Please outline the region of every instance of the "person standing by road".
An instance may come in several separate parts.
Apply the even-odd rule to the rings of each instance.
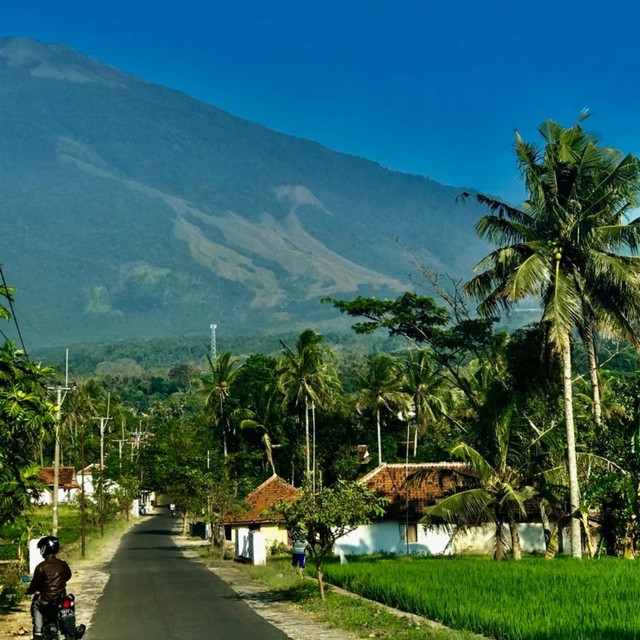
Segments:
[[[294,539],[292,547],[292,565],[298,574],[298,575],[302,577],[306,564],[306,554],[307,544],[305,540],[301,539]]]

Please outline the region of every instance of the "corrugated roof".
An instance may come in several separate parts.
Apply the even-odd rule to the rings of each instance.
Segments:
[[[249,523],[275,522],[280,520],[276,517],[266,518],[260,514],[282,500],[291,502],[297,500],[300,496],[300,491],[276,475],[274,474],[250,493],[244,501],[251,507],[245,513],[240,516],[228,516],[227,522],[236,524]]]

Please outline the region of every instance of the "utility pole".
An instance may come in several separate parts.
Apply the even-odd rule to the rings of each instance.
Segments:
[[[111,418],[109,417],[110,399],[110,395],[109,393],[107,404],[107,416],[103,417],[96,417],[100,422],[100,474],[99,497],[99,513],[101,538],[104,534],[104,442],[105,428],[107,423]]]
[[[70,388],[68,385],[68,349],[66,349],[66,358],[65,385],[58,383],[47,387],[48,390],[56,393],[56,414],[54,432],[54,462],[52,506],[52,535],[56,536],[58,532],[58,528],[59,520],[58,516],[60,455],[60,438],[61,408],[67,393]]]
[[[119,465],[122,469],[122,461],[123,447],[125,443],[130,441],[131,438],[125,440],[125,424],[123,419],[121,423],[121,428],[122,430],[120,439],[114,439],[113,441],[118,443],[119,453]]]
[[[216,333],[217,324],[210,324],[211,336],[211,361],[213,365],[217,357]]]
[[[86,426],[83,420],[81,431],[81,555],[84,559],[86,550],[86,516],[85,493],[85,430]]]

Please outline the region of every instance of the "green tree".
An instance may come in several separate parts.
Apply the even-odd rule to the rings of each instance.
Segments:
[[[372,411],[375,417],[378,454],[378,464],[382,464],[382,441],[381,432],[382,412],[404,415],[407,419],[413,408],[411,395],[404,391],[406,382],[403,369],[398,361],[386,354],[376,354],[371,359],[367,370],[361,382],[361,387],[356,406],[359,413],[368,409]]]
[[[593,333],[597,326],[633,334],[633,318],[638,318],[640,271],[640,258],[617,253],[626,248],[635,253],[639,245],[640,226],[624,223],[624,217],[636,204],[636,196],[640,186],[640,167],[636,158],[598,145],[595,138],[582,129],[580,122],[568,129],[548,120],[539,129],[544,141],[543,149],[527,143],[517,133],[515,143],[518,166],[524,178],[528,197],[522,210],[481,194],[472,196],[490,209],[490,213],[480,218],[476,226],[479,234],[498,247],[476,266],[481,273],[467,283],[465,290],[481,301],[478,310],[485,316],[494,316],[499,308],[508,309],[519,300],[532,296],[540,298],[542,306],[542,321],[547,327],[549,339],[561,355],[570,493],[572,555],[581,557],[580,522],[576,519],[580,505],[573,407],[571,344],[573,329]]]
[[[0,348],[0,523],[4,524],[18,518],[30,505],[30,492],[40,488],[37,479],[37,469],[34,464],[39,445],[45,433],[53,430],[55,408],[49,400],[45,383],[52,377],[52,371],[31,361],[23,351],[17,349],[11,341],[6,341]]]
[[[300,334],[294,350],[281,341],[283,354],[278,364],[278,387],[284,398],[283,405],[287,407],[294,406],[300,426],[304,419],[305,431],[305,467],[307,479],[311,477],[312,469],[315,477],[315,455],[312,462],[309,413],[312,412],[312,421],[315,425],[315,408],[331,402],[332,394],[341,387],[333,362],[329,359],[332,352],[322,345],[324,337],[311,329],[307,329]]]
[[[477,400],[468,386],[468,380],[464,373],[464,366],[470,357],[482,358],[491,347],[493,339],[492,326],[497,318],[471,318],[458,292],[448,301],[453,317],[444,306],[438,306],[432,297],[406,292],[394,300],[380,300],[376,298],[358,297],[350,301],[325,298],[323,302],[330,302],[344,314],[365,319],[354,324],[351,328],[358,334],[370,334],[379,329],[386,329],[391,337],[402,336],[424,347],[428,347],[439,367],[447,371],[456,385],[472,405],[477,406]]]
[[[412,397],[415,416],[414,449],[412,454],[416,457],[419,432],[423,435],[428,434],[429,428],[444,414],[450,395],[450,384],[448,379],[434,367],[434,361],[429,351],[425,349],[410,351],[404,366],[404,374],[408,391]]]
[[[261,396],[256,396],[255,409],[238,409],[239,425],[241,431],[249,430],[260,434],[260,442],[264,449],[266,458],[273,474],[277,474],[273,456],[274,445],[279,444],[273,441],[274,437],[278,440],[282,433],[281,424],[282,426],[281,396],[275,387],[265,387]]]
[[[373,517],[384,515],[383,501],[372,492],[358,483],[342,481],[330,488],[326,487],[314,493],[309,486],[303,489],[301,497],[295,502],[280,502],[272,508],[271,512],[282,517],[292,538],[306,540],[310,554],[315,564],[321,599],[325,599],[323,575],[323,564],[327,557],[331,554],[337,540],[354,530],[360,525],[370,524]]]
[[[468,480],[477,486],[453,494],[440,500],[427,509],[426,522],[436,517],[454,525],[461,530],[491,522],[494,528],[492,540],[493,556],[495,560],[504,560],[507,555],[508,541],[506,531],[509,531],[511,548],[514,559],[521,560],[521,548],[517,524],[518,520],[527,513],[525,503],[536,495],[536,490],[528,482],[523,470],[526,466],[525,459],[529,443],[523,437],[522,432],[515,427],[516,410],[513,404],[504,407],[493,423],[492,431],[484,441],[485,456],[467,443],[461,443],[452,448],[452,455],[461,459],[469,465]],[[419,472],[414,481],[419,481]]]
[[[210,369],[207,376],[201,379],[202,389],[206,395],[205,404],[205,410],[215,424],[219,426],[222,440],[224,457],[228,457],[228,444],[227,439],[230,428],[230,412],[227,406],[232,383],[239,370],[238,362],[229,351],[219,354],[214,363],[208,356]]]
[[[278,377],[276,373],[277,358],[263,354],[252,354],[246,360],[234,379],[231,390],[231,395],[236,408],[233,414],[233,420],[239,425],[241,438],[239,454],[246,458],[254,454],[256,449],[260,448],[264,450],[266,460],[273,473],[276,473],[276,459],[273,454],[278,450],[282,454],[278,462],[293,463],[292,454],[288,449],[287,435],[285,428],[286,419],[282,407],[282,395],[277,387]]]
[[[13,302],[15,293],[15,289],[4,284],[4,276],[3,278],[3,282],[0,286],[0,296],[5,298],[10,307]],[[0,305],[0,319],[5,320],[9,320],[11,317],[11,313],[9,309],[3,305]]]

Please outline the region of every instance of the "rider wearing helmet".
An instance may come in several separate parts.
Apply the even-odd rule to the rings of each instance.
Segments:
[[[37,546],[44,560],[36,566],[32,579],[27,590],[28,594],[39,594],[32,602],[31,610],[33,622],[33,634],[34,640],[41,640],[42,636],[43,617],[42,608],[61,595],[66,595],[66,585],[72,574],[69,566],[66,561],[56,558],[60,547],[58,538],[53,536],[45,536],[38,541]]]

